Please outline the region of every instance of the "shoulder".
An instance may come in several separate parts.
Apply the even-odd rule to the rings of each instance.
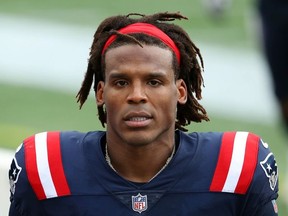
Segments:
[[[221,138],[219,143],[219,150],[217,162],[212,182],[210,188],[211,191],[222,192],[234,193],[241,194],[246,194],[253,179],[256,168],[258,164],[258,160],[260,137],[252,133],[246,132],[238,131],[236,132],[226,132],[222,133]]]
[[[38,146],[36,147],[51,145],[64,145],[68,142],[71,143],[76,143],[82,140],[87,134],[88,133],[83,133],[76,131],[48,131],[44,132],[43,132],[35,134],[25,139],[24,140],[23,142],[24,148],[30,149],[28,148],[33,148],[33,146]]]
[[[240,194],[253,194],[260,202],[264,203],[272,199],[276,199],[278,195],[278,170],[276,160],[267,143],[264,142],[261,137],[255,134],[247,132],[225,132],[222,136],[218,160],[214,175],[210,188],[213,191],[217,191],[230,192]]]
[[[12,161],[9,172],[9,177],[11,197],[23,197],[29,193],[34,192],[38,200],[60,196],[69,195],[70,191],[66,176],[68,171],[73,168],[73,159],[77,158],[77,162],[80,162],[81,157],[83,158],[82,152],[83,144],[86,140],[91,140],[101,136],[102,132],[93,132],[83,133],[75,131],[50,131],[48,132],[43,132],[35,134],[25,139],[21,145],[18,148]]]
[[[253,193],[261,193],[256,191],[258,190],[270,194],[277,194],[278,188],[278,173],[277,164],[273,154],[266,143],[262,140],[260,136],[250,132],[240,131],[229,131],[225,132],[216,132],[181,134],[181,142],[187,143],[186,147],[193,142],[197,149],[195,152],[195,156],[203,162],[197,164],[205,164],[205,166],[201,169],[211,170],[212,178],[210,185],[210,192],[221,192],[241,194],[243,195],[253,191]]]
[[[30,159],[37,156],[40,159],[47,154],[55,157],[55,154],[70,154],[72,157],[74,153],[77,155],[85,142],[91,142],[91,140],[96,140],[100,138],[103,134],[103,132],[96,131],[92,132],[84,133],[76,131],[49,131],[47,132],[43,132],[35,134],[25,139],[22,144],[24,153],[25,160],[30,158]]]
[[[228,131],[226,132],[203,132],[185,133],[181,133],[181,141],[187,142],[191,142],[191,140],[195,140],[192,142],[196,142],[201,145],[207,145],[210,149],[213,148],[230,148],[235,146],[239,146],[246,147],[247,144],[249,149],[252,145],[254,148],[259,145],[259,141],[262,139],[259,136],[250,132],[238,131]]]

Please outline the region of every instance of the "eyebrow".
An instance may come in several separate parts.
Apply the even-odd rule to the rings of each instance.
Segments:
[[[124,78],[128,78],[128,76],[124,73],[116,72],[112,72],[114,73],[110,73],[108,77],[110,78],[108,79],[113,79]]]
[[[168,75],[166,73],[157,71],[158,72],[152,72],[144,75],[145,77],[154,78],[164,78]],[[120,72],[112,72],[109,76],[109,78],[113,79],[118,78],[128,78],[128,75],[126,73]]]

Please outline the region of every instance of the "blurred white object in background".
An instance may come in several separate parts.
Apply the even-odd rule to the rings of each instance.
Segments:
[[[232,2],[232,0],[202,0],[202,2],[203,6],[209,15],[213,18],[219,18],[224,16],[226,12],[230,9]]]

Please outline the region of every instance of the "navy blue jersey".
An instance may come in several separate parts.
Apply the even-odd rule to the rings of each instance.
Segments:
[[[230,216],[235,215],[251,216],[256,215],[277,215],[278,178],[277,165],[273,155],[270,151],[267,144],[254,134],[245,132],[205,133],[185,133],[177,131],[178,142],[175,154],[167,167],[148,183],[140,184],[128,181],[117,174],[106,162],[103,150],[106,142],[106,132],[91,132],[87,133],[73,132],[44,132],[28,138],[23,143],[17,150],[9,172],[11,196],[10,216],[23,215],[113,215],[121,216],[138,215],[174,215],[203,215],[207,216],[212,215]]]

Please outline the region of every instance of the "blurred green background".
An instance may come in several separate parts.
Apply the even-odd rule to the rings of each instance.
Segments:
[[[36,20],[39,22],[64,25],[88,29],[91,31],[89,44],[92,43],[92,36],[99,22],[108,16],[133,12],[148,14],[163,11],[175,12],[179,11],[190,19],[187,21],[175,21],[186,29],[196,44],[216,45],[236,50],[242,49],[260,52],[259,45],[259,40],[254,34],[253,30],[254,2],[249,0],[233,1],[229,10],[225,11],[221,16],[211,16],[200,0],[147,0],[143,1],[133,0],[114,1],[110,0],[101,1],[97,0],[64,0],[60,1],[52,0],[43,1],[29,0],[0,0],[0,16],[11,17],[21,20],[26,19]],[[79,84],[68,90],[61,90],[54,88],[40,87],[36,85],[22,84],[17,84],[17,77],[14,78],[16,82],[3,81],[0,76],[0,147],[14,149],[21,143],[23,138],[37,132],[49,130],[77,130],[86,131],[99,129],[103,130],[97,119],[97,113],[93,93],[81,110],[79,110],[75,97],[82,80],[79,78]],[[280,188],[284,187],[284,179],[286,167],[287,138],[284,134],[280,119],[270,123],[258,121],[248,121],[236,115],[235,116],[220,114],[208,108],[211,121],[206,123],[195,123],[189,126],[189,131],[214,131],[239,130],[250,131],[260,135],[270,146],[277,158],[280,169]],[[279,200],[280,215],[287,215],[284,207],[282,193]],[[0,68],[3,74],[6,68]],[[21,31],[14,30],[21,36]],[[2,60],[6,61],[5,56],[1,56]],[[12,39],[6,43],[14,43]],[[89,46],[86,53],[88,58]],[[79,71],[82,78],[83,71]],[[31,64],[35,61],[31,59]],[[264,101],[262,106],[266,106]],[[276,108],[275,113],[279,112]],[[57,52],[57,46],[54,51]],[[38,54],[41,55],[41,49]],[[17,58],[14,63],[17,64]]]
[[[249,0],[233,1],[230,10],[226,12],[223,17],[216,18],[207,16],[207,12],[201,0],[156,0],[158,1],[148,0],[143,1],[137,0],[125,0],[121,1],[103,0],[84,0],[80,1],[74,0],[69,1],[67,0],[58,1],[54,0],[44,1],[22,0],[14,0],[10,1],[0,0],[0,13],[24,17],[35,18],[38,20],[47,20],[57,22],[65,23],[69,25],[91,26],[97,27],[98,21],[102,20],[108,16],[120,14],[127,14],[132,12],[136,12],[146,14],[151,14],[157,12],[163,12],[167,11],[172,12],[180,12],[189,18],[189,22],[179,22],[186,29],[193,28],[193,38],[200,38],[206,42],[221,43],[228,45],[246,45],[250,43],[251,38],[247,35],[246,22],[249,17],[250,10],[253,10],[254,1]]]

